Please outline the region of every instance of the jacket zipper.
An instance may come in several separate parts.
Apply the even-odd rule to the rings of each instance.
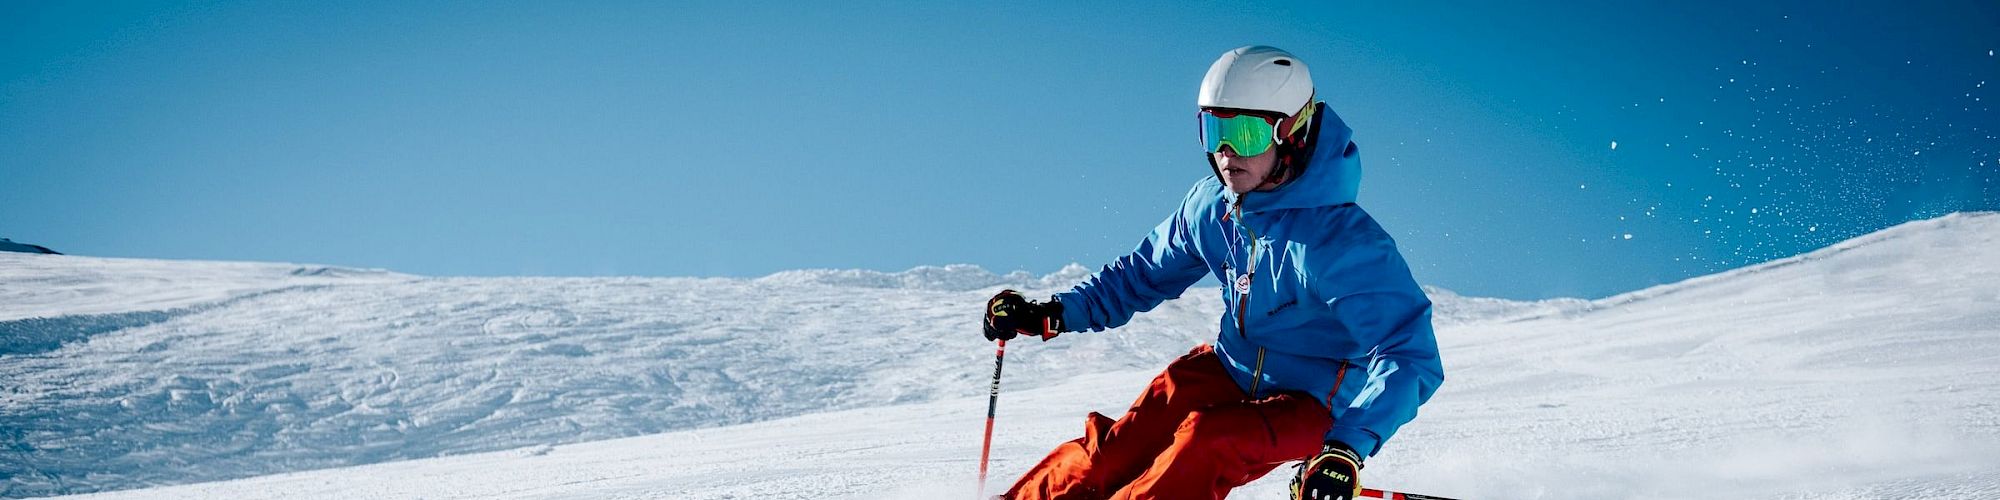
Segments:
[[[1251,234],[1251,238],[1245,258],[1248,269],[1245,273],[1245,288],[1254,286],[1255,262],[1258,241],[1254,231],[1250,231],[1243,223],[1241,212],[1241,195],[1233,207],[1236,219],[1232,222]],[[1239,337],[1248,342],[1246,322],[1248,299],[1250,294],[1238,292],[1237,297],[1238,301],[1236,315]],[[1265,347],[1259,346],[1256,364],[1253,370],[1253,379],[1249,394],[1252,400],[1257,399],[1265,356]]]
[[[1261,381],[1261,374],[1265,356],[1265,347],[1259,346],[1256,364],[1253,373],[1253,379],[1249,394],[1252,400],[1256,399]],[[1247,334],[1245,316],[1247,309],[1247,294],[1238,294],[1237,323],[1240,337],[1247,341]]]

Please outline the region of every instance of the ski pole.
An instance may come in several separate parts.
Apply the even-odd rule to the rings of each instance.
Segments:
[[[1425,495],[1405,493],[1383,490],[1362,488],[1361,498],[1374,498],[1386,500],[1454,500],[1448,498]]]
[[[995,414],[1000,387],[1001,373],[1003,365],[1006,340],[1002,339],[998,341],[996,356],[995,370],[990,390],[988,413],[986,419],[979,469],[977,500],[985,500],[984,489],[986,485],[986,481]]]

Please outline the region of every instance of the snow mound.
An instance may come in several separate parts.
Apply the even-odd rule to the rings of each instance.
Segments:
[[[1863,273],[1884,275],[1898,282],[1898,276],[1917,277],[1940,275],[1942,269],[1983,270],[2000,258],[2000,247],[1995,246],[1996,239],[2000,239],[2000,212],[1960,212],[1931,219],[1908,222],[1803,254],[1665,285],[1661,285],[1593,301],[1585,310],[1602,309],[1691,292],[1710,295],[1739,293],[1748,288],[1767,287],[1779,279],[1788,283],[1801,274],[1842,276]],[[1965,260],[1915,259],[1912,255],[1964,255]],[[1945,275],[1939,278],[1963,278]]]
[[[1583,299],[1565,298],[1525,301],[1483,297],[1466,297],[1444,288],[1426,285],[1421,287],[1433,304],[1433,324],[1439,328],[1471,323],[1512,321],[1554,315],[1561,315],[1588,309],[1592,302]]]
[[[904,271],[891,273],[868,270],[852,270],[818,269],[783,271],[757,279],[759,283],[774,285],[819,285],[841,287],[952,291],[966,291],[1002,287],[1039,290],[1071,285],[1089,275],[1088,269],[1073,263],[1054,273],[1037,277],[1025,271],[1014,271],[1004,275],[995,274],[976,265],[958,264],[943,266],[921,266]]]
[[[319,284],[405,281],[416,277],[380,270],[274,263],[154,260],[12,253],[0,253],[0,292],[0,322],[26,318],[169,310],[222,301],[230,298],[287,287]]]

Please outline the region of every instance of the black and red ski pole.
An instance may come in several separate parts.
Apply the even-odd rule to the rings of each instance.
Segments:
[[[1003,365],[1006,340],[1002,339],[998,341],[994,374],[990,390],[988,414],[987,414],[979,468],[977,500],[985,500],[984,489],[985,489],[992,438],[992,434]]]
[[[1448,498],[1383,490],[1363,488],[1360,498],[1366,499],[1370,498],[1388,500],[1454,500]]]

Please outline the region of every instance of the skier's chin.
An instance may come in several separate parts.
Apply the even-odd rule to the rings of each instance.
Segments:
[[[1223,182],[1231,191],[1241,194],[1246,192],[1257,184],[1256,179],[1247,171],[1242,169],[1232,168],[1223,170]]]

